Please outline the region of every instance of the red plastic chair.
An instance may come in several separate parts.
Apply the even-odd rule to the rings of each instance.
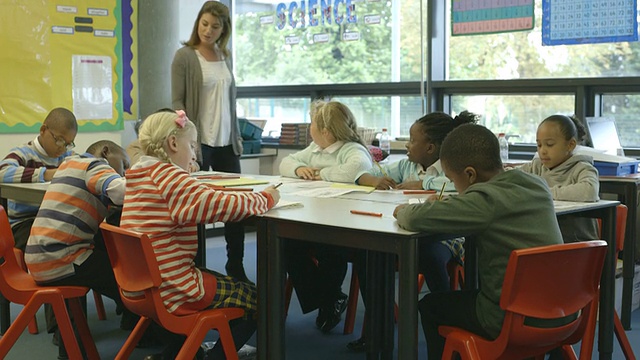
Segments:
[[[79,298],[86,295],[89,289],[85,287],[73,286],[40,286],[36,284],[31,275],[24,271],[17,262],[14,250],[15,243],[6,212],[0,205],[0,256],[2,260],[0,266],[0,291],[8,301],[24,305],[23,309],[0,340],[0,358],[5,358],[25,328],[31,322],[39,308],[44,304],[51,304],[58,323],[61,335],[70,359],[83,359],[82,354],[76,338],[65,303],[67,299],[88,359],[100,359],[80,304]]]
[[[616,253],[615,257],[617,260],[619,251],[622,251],[624,247],[628,209],[626,205],[621,204],[616,207]],[[587,331],[581,344],[581,358],[583,353],[585,358],[591,358],[594,346],[596,325],[597,325],[597,306],[599,299],[598,297],[596,302],[590,322],[587,327]],[[623,352],[625,359],[631,360],[635,360],[636,358],[620,319],[618,313],[614,311],[614,332]]]
[[[229,321],[243,316],[245,310],[238,308],[225,308],[205,310],[184,316],[177,316],[168,312],[161,299],[159,287],[162,282],[158,264],[149,239],[147,235],[126,230],[103,222],[100,226],[103,234],[104,240],[125,307],[134,313],[140,315],[140,319],[115,359],[128,359],[140,339],[151,322],[154,321],[164,328],[174,333],[186,335],[187,339],[175,359],[182,360],[193,359],[207,332],[211,329],[217,330],[227,359],[239,359],[229,326]]]
[[[103,303],[101,293],[92,290],[96,307],[97,315],[99,320],[106,320],[106,314]],[[24,254],[21,249],[14,248],[14,252],[18,265],[26,272],[28,272],[28,269],[24,260]],[[37,319],[34,315],[34,318],[30,322],[28,326],[29,333],[34,334],[39,334]]]
[[[582,339],[593,313],[591,309],[596,306],[600,279],[607,247],[606,242],[598,240],[591,241],[545,246],[512,251],[506,271],[500,301],[500,307],[506,311],[501,333],[495,340],[489,340],[475,334],[456,327],[443,326],[439,327],[439,333],[446,338],[446,342],[442,359],[452,359],[455,353],[459,353],[463,359],[519,359],[531,357],[543,358],[546,353],[554,348],[562,347],[564,358],[576,359],[576,355],[571,346]],[[576,318],[562,325],[554,326],[548,324],[544,327],[536,327],[526,323],[526,319],[531,318],[551,320],[566,317],[572,314],[577,314]]]

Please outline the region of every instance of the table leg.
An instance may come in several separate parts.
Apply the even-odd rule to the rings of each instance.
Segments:
[[[259,360],[274,359],[285,359],[285,342],[284,331],[285,327],[284,302],[284,288],[285,276],[283,250],[283,242],[277,235],[275,224],[271,224],[267,219],[262,218],[257,221],[258,300],[258,324],[257,333],[258,351],[257,355]]]
[[[622,202],[628,206],[628,215],[626,227],[625,240],[623,252],[623,282],[622,297],[621,320],[623,326],[625,330],[631,330],[631,310],[633,286],[635,267],[635,252],[638,199],[638,188],[636,183],[630,183],[625,185],[625,198]]]
[[[393,359],[394,335],[394,307],[395,281],[395,266],[396,258],[395,254],[371,251],[367,251],[366,270],[367,268],[367,287],[366,332],[365,336],[367,340],[367,359],[383,359],[381,360]]]
[[[4,296],[0,294],[0,335],[4,335],[8,329],[11,323],[10,312],[10,303]]]
[[[194,259],[194,262],[197,267],[206,267],[206,231],[205,224],[198,224],[197,227],[198,247],[196,255]]]
[[[268,265],[268,256],[267,252],[268,244],[268,227],[266,219],[259,219],[256,225],[257,235],[257,279],[258,301],[257,345],[257,360],[263,360],[268,359],[269,340],[268,315],[268,302],[269,298],[268,293],[268,271],[266,270]]]
[[[613,322],[614,302],[615,264],[616,264],[615,253],[616,231],[615,227],[616,221],[616,207],[610,207],[605,209],[602,219],[602,234],[604,239],[608,244],[608,251],[606,256],[602,273],[600,289],[599,320],[599,337],[598,341],[599,359],[612,359],[614,326]]]
[[[418,307],[417,302],[418,292],[417,287],[418,265],[418,240],[412,237],[411,239],[401,241],[399,256],[399,294],[398,305],[400,310],[398,317],[398,359],[417,359],[418,351]]]

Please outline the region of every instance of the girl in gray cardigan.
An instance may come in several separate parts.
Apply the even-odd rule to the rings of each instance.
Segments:
[[[570,117],[563,115],[553,115],[542,121],[537,130],[536,139],[538,156],[529,163],[523,165],[520,170],[541,176],[547,183],[550,189],[554,200],[586,202],[594,202],[599,200],[599,186],[598,171],[593,165],[593,160],[591,156],[574,154],[574,150],[586,133],[582,124],[574,116]],[[597,223],[595,219],[575,217],[558,220],[564,241],[565,242],[573,242],[598,239]]]

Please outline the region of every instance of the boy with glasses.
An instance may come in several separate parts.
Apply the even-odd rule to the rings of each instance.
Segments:
[[[39,134],[34,140],[12,149],[8,155],[0,163],[0,183],[38,183],[50,181],[64,158],[73,154],[74,142],[78,129],[76,118],[72,112],[64,108],[55,108],[48,114],[40,128]],[[19,203],[8,200],[8,214],[15,240],[16,247],[24,251],[32,225],[38,210],[38,205]]]

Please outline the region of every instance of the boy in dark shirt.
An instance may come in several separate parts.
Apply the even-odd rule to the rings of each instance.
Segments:
[[[459,195],[423,204],[399,205],[394,212],[400,226],[408,230],[437,233],[449,233],[473,237],[477,250],[478,260],[479,290],[452,291],[427,294],[419,303],[422,324],[427,342],[429,359],[441,359],[445,339],[438,334],[438,326],[445,325],[459,327],[493,340],[501,331],[504,314],[499,303],[506,266],[512,250],[547,245],[562,243],[551,195],[545,182],[541,178],[519,171],[504,171],[500,157],[498,140],[494,134],[483,126],[470,124],[458,127],[447,136],[442,144],[440,157],[445,175],[452,180]]]

